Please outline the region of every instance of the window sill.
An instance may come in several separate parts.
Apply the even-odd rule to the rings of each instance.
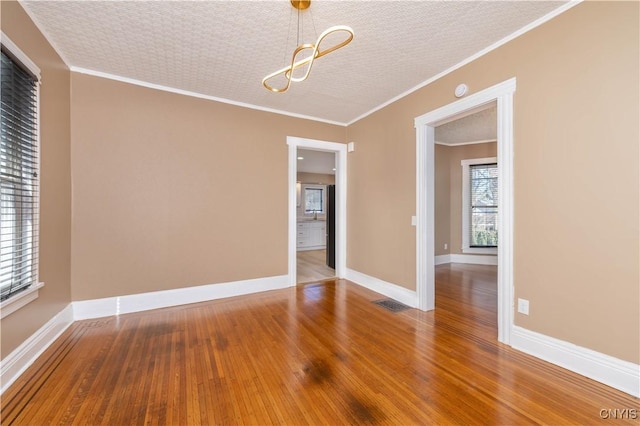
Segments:
[[[11,297],[0,304],[0,319],[4,318],[18,310],[34,300],[38,298],[40,288],[44,287],[44,282],[40,282]]]
[[[466,254],[482,254],[493,255],[497,255],[497,248],[470,248],[466,247],[468,248],[462,248],[462,252]]]

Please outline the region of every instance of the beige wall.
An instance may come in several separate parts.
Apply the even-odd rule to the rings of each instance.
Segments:
[[[435,156],[435,195],[435,209],[434,213],[435,231],[435,256],[451,254],[451,225],[452,221],[451,216],[451,178],[450,155],[451,147],[436,144],[434,148]],[[444,250],[444,244],[448,244],[448,248]]]
[[[416,279],[415,227],[411,225],[411,216],[415,215],[415,133],[413,125],[413,114],[402,113],[403,106],[397,102],[348,127],[347,141],[355,141],[355,152],[348,154],[347,248],[347,267],[388,282],[414,290]]]
[[[288,151],[286,136],[298,136],[344,143],[345,128],[193,98],[80,74],[72,73],[72,159],[73,169],[72,300],[82,300],[281,275],[287,274],[287,183]]]
[[[462,254],[462,172],[461,161],[467,159],[497,157],[496,142],[480,144],[453,146],[436,145],[435,158],[436,185],[435,190],[436,205],[435,212],[435,255],[454,254]],[[448,249],[444,249],[444,243],[448,243]],[[439,207],[438,203],[443,203]]]
[[[518,78],[514,101],[515,209],[514,296],[530,299],[530,316],[515,314],[516,325],[635,363],[640,362],[639,189],[639,4],[635,2],[584,2],[550,21],[452,73],[348,127],[347,140],[356,142],[357,150],[349,156],[348,267],[410,289],[415,289],[415,230],[409,219],[415,212],[415,141],[414,118],[456,100],[452,93],[458,83],[468,83],[472,93],[513,77]],[[390,208],[376,208],[382,198]]]
[[[39,278],[46,284],[39,292],[39,298],[5,318],[1,322],[1,357],[3,358],[68,305],[71,300],[70,291],[70,223],[71,219],[70,144],[69,114],[70,106],[69,86],[70,74],[63,62],[33,24],[19,4],[13,1],[2,1],[0,6],[2,31],[40,68],[42,80],[40,99],[41,171]]]

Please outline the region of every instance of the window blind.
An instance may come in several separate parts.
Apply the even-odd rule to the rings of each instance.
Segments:
[[[1,129],[0,152],[0,298],[3,300],[37,282],[38,254],[38,190],[39,186],[38,173],[38,84],[36,79],[9,56],[2,48],[0,88],[0,125]]]
[[[469,229],[469,247],[497,247],[498,243],[498,173],[497,164],[492,164],[469,165],[470,193],[470,199],[471,205],[470,211],[471,217]]]

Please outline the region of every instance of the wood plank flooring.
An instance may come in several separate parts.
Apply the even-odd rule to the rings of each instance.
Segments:
[[[601,409],[640,409],[638,399],[496,343],[496,267],[454,264],[437,266],[436,310],[426,313],[412,309],[394,314],[370,302],[383,297],[345,280],[333,280],[263,293],[140,313],[74,323],[3,395],[1,405],[2,425],[80,424],[85,425],[167,424],[184,425],[213,424],[294,425],[317,424],[484,424],[599,424]],[[615,424],[638,424],[637,420],[626,418]]]
[[[330,278],[334,278],[336,275],[334,269],[330,268],[326,265],[326,250],[311,250],[307,251],[297,251],[297,283],[305,283],[323,280]]]

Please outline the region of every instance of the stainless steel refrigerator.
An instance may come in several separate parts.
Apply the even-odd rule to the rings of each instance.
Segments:
[[[326,230],[326,264],[331,268],[335,269],[335,231],[336,225],[335,192],[335,185],[327,185],[327,199]]]

